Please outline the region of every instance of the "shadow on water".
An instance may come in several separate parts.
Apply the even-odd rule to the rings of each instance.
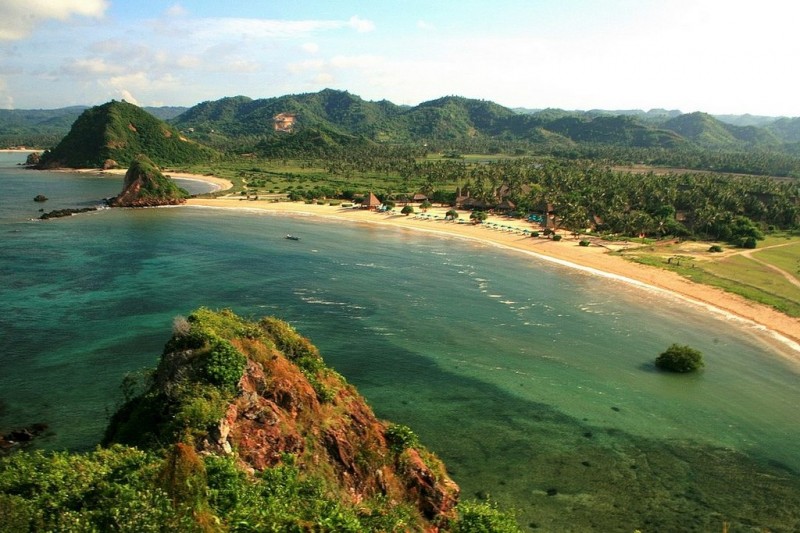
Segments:
[[[426,444],[444,460],[466,498],[489,498],[508,508],[515,508],[522,529],[549,531],[719,531],[727,521],[732,531],[743,530],[797,531],[800,526],[800,475],[780,463],[748,456],[736,451],[687,441],[642,438],[589,419],[578,420],[544,404],[522,399],[491,385],[446,371],[418,354],[373,339],[371,352],[328,353],[328,360],[364,393],[380,417],[411,426]],[[625,410],[609,404],[609,417],[625,416]],[[644,364],[641,370],[656,371],[654,365]]]

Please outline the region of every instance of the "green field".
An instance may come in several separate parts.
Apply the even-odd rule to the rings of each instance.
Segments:
[[[312,162],[296,160],[279,161],[275,160],[260,160],[232,159],[226,161],[190,166],[179,170],[193,173],[218,176],[233,181],[234,189],[223,194],[248,192],[256,195],[277,194],[288,194],[294,191],[300,193],[317,190],[320,197],[333,197],[348,191],[363,194],[370,191],[380,194],[414,193],[419,191],[424,183],[424,179],[401,176],[398,172],[359,171],[348,169],[327,169],[319,166],[319,162]],[[449,183],[439,183],[439,188],[454,191],[458,184],[453,181]],[[492,156],[481,156],[487,158]]]
[[[800,237],[780,234],[769,236],[758,246],[763,249],[752,251],[753,259],[736,249],[730,249],[722,254],[712,254],[694,250],[688,251],[675,246],[650,246],[637,250],[626,252],[626,256],[634,261],[671,270],[693,281],[718,287],[746,298],[772,307],[790,316],[800,317],[800,287],[767,265],[772,265],[788,274],[800,285]]]

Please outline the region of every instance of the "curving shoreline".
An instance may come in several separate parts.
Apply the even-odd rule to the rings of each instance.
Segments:
[[[610,255],[604,246],[578,246],[579,239],[566,236],[559,242],[541,238],[536,239],[518,232],[522,229],[532,229],[527,222],[492,216],[486,221],[504,225],[506,229],[493,229],[488,224],[474,225],[443,220],[446,208],[433,208],[428,210],[428,216],[406,216],[395,213],[378,213],[373,211],[297,202],[274,202],[263,200],[247,200],[228,197],[224,198],[196,198],[188,200],[186,205],[197,207],[265,211],[287,216],[309,216],[374,225],[379,225],[456,237],[513,250],[568,267],[631,284],[646,290],[655,290],[684,300],[729,320],[736,320],[746,327],[770,333],[770,341],[792,351],[791,360],[800,363],[800,321],[766,306],[711,286],[694,283],[673,272],[630,262],[621,257]],[[460,210],[460,221],[468,220],[469,213]]]
[[[175,171],[171,171],[167,169],[162,169],[162,173],[168,177],[202,182],[210,184],[214,187],[213,191],[226,190],[233,188],[233,183],[226,179],[212,176]],[[55,171],[81,173],[96,175],[125,175],[127,169],[120,168],[114,169],[101,169],[97,168],[87,169],[73,169],[50,169]]]

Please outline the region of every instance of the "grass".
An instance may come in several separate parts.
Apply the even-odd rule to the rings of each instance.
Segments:
[[[774,265],[797,278],[800,280],[800,242],[793,242],[784,246],[758,251],[752,255],[760,260]]]
[[[386,172],[345,170],[334,173],[314,162],[294,160],[287,161],[238,158],[220,161],[210,164],[192,166],[180,170],[200,174],[210,174],[231,180],[235,187],[223,194],[236,194],[245,190],[257,195],[284,194],[295,191],[300,193],[318,188],[332,189],[338,191],[352,191],[361,194],[371,191],[378,193],[394,192],[411,193],[418,192],[424,184],[424,178],[409,179],[395,172]],[[446,190],[455,190],[458,185],[455,181],[451,183],[439,183],[438,186]]]
[[[625,256],[633,261],[670,270],[695,282],[717,287],[771,307],[792,317],[800,317],[800,288],[791,283],[778,273],[761,263],[729,249],[725,254],[714,254],[696,251],[706,246],[693,245],[684,248],[679,245],[653,245],[625,252]],[[781,245],[777,247],[753,251],[753,257],[787,272],[800,280],[800,237],[781,234],[770,236],[758,246],[763,247]]]

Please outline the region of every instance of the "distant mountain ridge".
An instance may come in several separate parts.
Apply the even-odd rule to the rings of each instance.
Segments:
[[[390,143],[487,139],[541,143],[567,147],[576,143],[648,148],[685,148],[734,150],[763,149],[779,151],[800,137],[800,130],[791,119],[777,119],[763,126],[730,124],[704,113],[683,114],[675,110],[655,109],[647,112],[631,110],[610,112],[599,110],[582,112],[547,109],[537,111],[509,109],[493,102],[456,96],[446,96],[414,106],[399,106],[387,101],[368,101],[344,91],[326,89],[316,93],[306,93],[254,100],[243,95],[198,104],[169,122],[184,131],[191,131],[200,140],[212,140],[212,135],[228,138],[255,136],[269,138],[276,135],[273,117],[286,113],[294,115],[294,132],[311,129],[344,138],[359,139],[363,142]]]
[[[713,150],[761,150],[800,154],[800,118],[761,117],[750,115],[712,115],[704,113],[683,114],[676,109],[571,111],[559,109],[509,109],[494,102],[455,96],[446,96],[413,106],[400,106],[386,100],[368,101],[346,91],[326,89],[318,92],[257,99],[239,95],[200,103],[190,108],[173,107],[141,108],[149,114],[167,120],[192,140],[226,149],[260,149],[268,155],[277,151],[305,149],[310,145],[319,149],[377,143],[473,142],[506,141],[568,149],[577,145],[604,145],[628,148],[651,148]],[[51,110],[0,110],[0,145],[26,145],[26,140],[37,139],[52,146],[68,131],[70,125],[86,108],[80,106]],[[292,116],[289,130],[303,135],[279,135],[274,119],[278,115]]]

